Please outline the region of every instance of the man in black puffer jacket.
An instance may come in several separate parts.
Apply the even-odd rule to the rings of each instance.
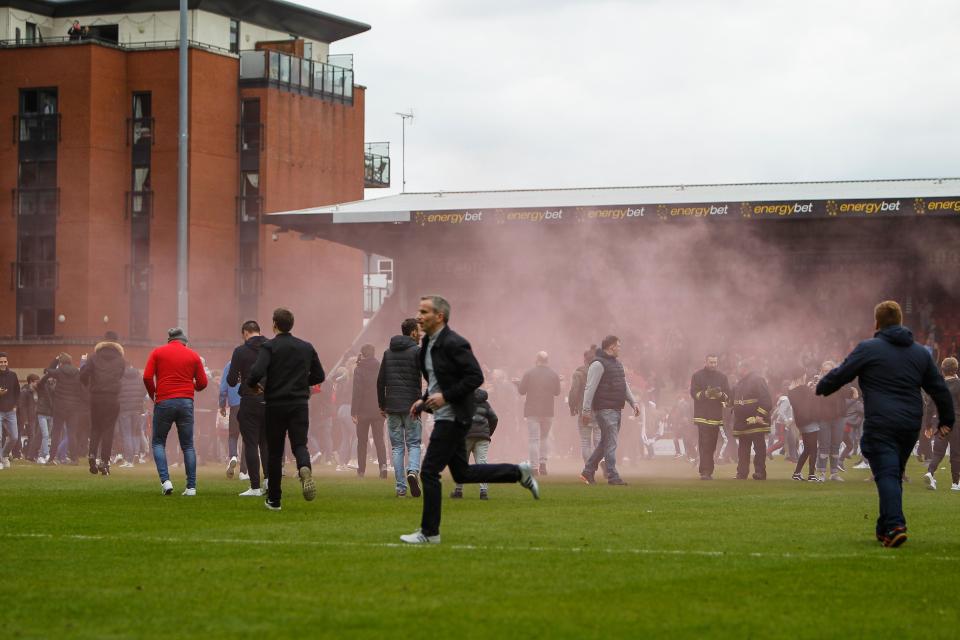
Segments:
[[[74,366],[70,354],[61,353],[50,365],[41,381],[40,386],[53,382],[53,434],[51,438],[51,455],[54,461],[62,463],[67,461],[68,450],[78,451],[79,447],[70,441],[79,438],[84,419],[80,414],[84,409],[86,392],[80,380],[80,371]]]
[[[422,387],[419,365],[419,326],[416,319],[408,318],[401,323],[401,335],[395,336],[390,340],[390,348],[384,352],[377,380],[377,392],[379,407],[382,413],[386,415],[388,432],[392,451],[392,460],[395,471],[396,495],[403,498],[406,494],[408,483],[411,495],[418,498],[421,493],[419,479],[422,427],[419,417],[410,415],[409,409],[420,396]],[[407,456],[407,463],[404,467],[405,452]]]
[[[885,547],[898,547],[907,540],[907,529],[902,507],[902,477],[908,460],[919,436],[923,410],[921,389],[929,394],[938,407],[939,437],[946,438],[954,427],[955,417],[953,402],[950,392],[930,353],[921,345],[914,341],[912,332],[902,325],[902,310],[895,301],[884,301],[875,307],[876,334],[874,338],[861,342],[840,365],[821,378],[816,388],[817,395],[831,395],[856,378],[863,393],[865,418],[861,449],[869,463],[880,498],[880,513],[876,526],[876,537]]]
[[[122,379],[126,365],[123,348],[118,342],[118,335],[108,330],[104,340],[96,345],[94,354],[86,363],[80,371],[81,382],[86,386],[90,394],[90,430],[88,460],[90,473],[108,476],[111,456],[113,435],[119,412],[119,397]]]

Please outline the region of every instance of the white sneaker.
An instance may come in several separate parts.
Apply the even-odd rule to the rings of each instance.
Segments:
[[[228,463],[226,471],[226,475],[228,479],[233,479],[235,470],[238,464],[238,458],[235,456],[233,456]]]
[[[255,489],[251,487],[246,490],[247,491],[237,494],[242,497],[250,496],[257,497],[261,497],[265,494],[262,489]]]
[[[932,473],[928,472],[923,475],[923,477],[926,483],[927,487],[931,490],[935,491],[937,488],[937,483]]]
[[[170,480],[166,480],[168,481],[163,482],[161,488],[163,495],[172,495],[173,491],[173,484]]]
[[[195,496],[196,494],[196,488],[186,488],[182,493],[183,496]]]
[[[249,479],[249,474],[248,474],[244,472],[240,472],[238,478],[242,481],[248,481]]]
[[[960,491],[960,482],[956,483],[953,483],[951,486],[951,490],[954,491]]]
[[[519,468],[521,475],[519,482],[521,485],[529,490],[535,499],[539,500],[540,496],[538,483],[536,479],[533,475],[531,465],[528,463],[520,463]]]
[[[429,544],[440,544],[441,538],[439,534],[432,536],[427,536],[423,534],[421,529],[419,529],[410,534],[400,536],[401,541],[410,544],[418,545]]]
[[[852,468],[857,469],[868,469],[869,467],[869,463],[865,460],[863,460]]]
[[[11,468],[11,463],[10,458],[3,458],[2,463],[4,468],[8,469]]]
[[[119,466],[119,468],[132,468],[134,467],[133,463],[132,463],[128,461],[123,461]]]

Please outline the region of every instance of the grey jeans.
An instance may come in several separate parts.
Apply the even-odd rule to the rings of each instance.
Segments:
[[[597,424],[595,419],[591,418],[589,424],[585,426],[578,423],[578,429],[580,438],[581,454],[585,464],[600,442],[601,436],[600,428]]]
[[[619,479],[619,475],[616,469],[616,453],[621,422],[621,410],[613,409],[602,409],[594,412],[601,434],[601,440],[585,464],[584,470],[590,474],[595,473],[602,458],[605,462],[607,482]]]
[[[827,462],[829,458],[831,473],[839,473],[839,451],[843,438],[843,432],[845,419],[841,417],[832,421],[820,422],[820,427],[818,435],[818,456],[817,467],[818,471],[825,472],[827,467]]]
[[[474,438],[465,438],[465,444],[468,460],[471,453],[473,454],[474,464],[486,464],[490,442],[489,440]],[[486,492],[488,488],[488,483],[480,483],[480,491]],[[459,483],[456,486],[456,490],[462,492],[463,484]]]
[[[549,436],[553,418],[549,417],[526,417],[529,440],[529,460],[531,465],[546,464],[549,454]]]

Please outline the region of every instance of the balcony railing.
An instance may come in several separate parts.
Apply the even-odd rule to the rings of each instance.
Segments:
[[[353,102],[353,70],[329,64],[316,62],[272,50],[242,51],[240,55],[240,82],[266,82],[283,89],[299,92],[348,103]]]
[[[375,143],[366,143],[365,148],[364,165],[365,188],[386,188],[390,187],[390,167],[389,146],[389,142],[377,142]]]
[[[72,46],[88,44],[96,44],[118,49],[135,50],[174,49],[179,48],[179,40],[172,40],[119,43],[115,41],[94,36],[80,39],[72,39],[68,37],[43,37],[43,39],[28,40],[24,38],[0,40],[0,48],[28,48],[55,46]],[[237,57],[227,49],[198,41],[190,40],[187,45],[192,48],[200,49],[224,55]]]
[[[126,193],[126,216],[133,220],[146,219],[152,218],[153,214],[153,190],[143,190],[141,191],[131,191]]]
[[[20,217],[44,215],[59,215],[60,188],[22,188],[12,190],[12,213],[14,217]]]
[[[248,122],[237,125],[237,151],[245,153],[258,153],[265,148],[265,129],[263,123],[255,122]]]
[[[60,131],[61,113],[52,114],[26,114],[19,116],[13,116],[14,143],[60,142]]]
[[[59,287],[59,263],[55,261],[34,261],[28,262],[11,262],[12,285],[17,289],[44,290],[53,290]]]
[[[152,117],[145,117],[141,118],[127,118],[127,146],[132,144],[135,146],[148,144],[151,146],[155,144],[155,119]]]

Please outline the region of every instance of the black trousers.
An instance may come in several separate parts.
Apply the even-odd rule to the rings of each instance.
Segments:
[[[90,408],[90,425],[88,457],[97,458],[105,464],[110,462],[115,427],[119,413],[119,404],[117,398],[104,398],[92,397]]]
[[[363,476],[365,472],[367,459],[368,433],[371,433],[377,453],[377,457],[380,468],[384,468],[387,463],[384,439],[384,419],[379,415],[375,417],[359,417],[356,424],[357,448],[358,474]]]
[[[467,457],[465,439],[470,427],[453,421],[440,420],[435,423],[421,468],[421,479],[423,487],[423,508],[421,524],[421,532],[427,536],[439,535],[441,516],[441,498],[442,494],[441,473],[445,467],[449,466],[454,481],[459,484],[494,483],[514,483],[519,481],[521,476],[519,466],[512,464],[492,464],[470,465]]]
[[[749,472],[751,445],[754,451],[754,461],[755,477],[762,479],[766,479],[766,433],[753,433],[737,436],[738,444],[738,457],[737,478],[746,478]]]
[[[266,431],[266,418],[265,405],[260,397],[250,397],[244,396],[241,400],[237,414],[239,428],[243,443],[243,454],[246,470],[250,477],[251,488],[259,489],[261,482],[261,463],[263,467],[263,476],[268,477],[268,468],[269,461]],[[281,441],[281,451],[283,446]]]
[[[813,432],[801,434],[803,445],[803,450],[798,459],[795,469],[795,473],[801,473],[804,463],[808,462],[808,475],[814,475],[815,465],[817,457],[818,447],[818,432]]]
[[[285,405],[267,405],[265,410],[268,459],[267,469],[269,481],[268,498],[272,504],[279,504],[281,500],[282,464],[284,454],[285,440],[289,436],[291,449],[295,458],[298,470],[303,467],[311,468],[310,457],[307,447],[307,441],[309,426],[309,405],[305,402],[301,404]]]
[[[715,426],[698,424],[698,450],[700,455],[699,464],[699,474],[705,476],[713,476],[715,465],[715,456],[717,445],[719,440],[720,426]]]

